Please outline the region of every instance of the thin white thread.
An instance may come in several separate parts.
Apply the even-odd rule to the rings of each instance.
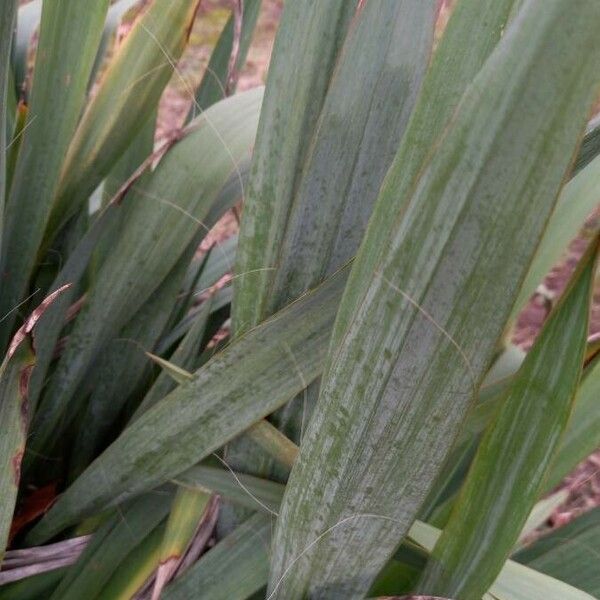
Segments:
[[[144,197],[163,203],[179,212],[190,219],[197,224],[209,234],[210,229],[205,223],[177,204],[169,199],[160,197],[149,193],[135,185],[134,185],[129,189]],[[227,263],[227,270],[233,270],[233,265],[229,259],[226,252],[222,247],[223,243],[217,242],[216,245],[219,251],[225,259]]]
[[[244,485],[235,472],[231,467],[225,460],[215,453],[213,453],[214,458],[215,457],[229,470],[236,482],[243,491],[247,494],[260,506],[266,511],[272,515],[278,518],[279,514],[271,509],[267,506],[258,498]]]
[[[327,535],[340,526],[352,520],[363,518],[369,518],[378,519],[403,525],[401,521],[387,516],[368,513],[362,513],[360,514],[351,515],[339,521],[324,531],[293,559],[285,570],[280,578],[275,585],[272,591],[266,599],[267,600],[272,600],[284,579],[295,564],[319,542]]]
[[[231,151],[213,122],[206,116],[205,112],[196,100],[194,92],[189,83],[181,74],[175,62],[164,47],[153,33],[140,21],[140,25],[155,42],[170,64],[174,72],[186,89],[193,103],[200,113],[204,115],[206,122],[216,135],[229,156],[238,178],[243,199],[245,196],[243,181],[240,168],[235,159]]]
[[[5,147],[5,151],[9,149],[25,132],[29,127],[35,120],[37,117],[37,115],[34,115],[17,134]]]
[[[459,345],[449,333],[423,308],[409,295],[391,282],[380,273],[376,274],[390,287],[404,298],[441,332],[455,348],[461,356],[466,367],[470,375],[473,390],[476,390],[476,383],[477,379],[473,369],[469,360],[465,353]]]
[[[1,318],[0,319],[0,323],[4,321],[7,318],[13,313],[18,310],[21,306],[25,304],[38,293],[41,289],[41,288],[36,289],[36,290],[10,310]]]

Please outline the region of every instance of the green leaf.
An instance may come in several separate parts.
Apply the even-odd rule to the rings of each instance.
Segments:
[[[376,3],[367,3],[356,17],[344,44],[322,108],[311,149],[302,166],[302,175],[285,226],[285,236],[278,246],[267,252],[273,252],[273,259],[260,265],[267,270],[255,275],[265,282],[251,302],[264,307],[265,314],[271,314],[321,281],[352,258],[357,251],[383,179],[391,163],[412,111],[431,52],[436,3],[386,0]],[[243,240],[245,227],[252,229],[260,226],[247,223],[245,211],[241,235]],[[250,252],[245,238],[240,252]],[[263,241],[254,237],[254,246]],[[266,202],[264,193],[259,201]]]
[[[202,80],[196,92],[195,99],[188,116],[188,120],[193,119],[197,113],[207,109],[213,104],[227,96],[227,89],[228,68],[232,51],[234,35],[234,18],[232,14],[227,22],[211,55]],[[243,68],[254,32],[261,7],[262,0],[244,0],[243,7],[242,21],[239,42],[238,56],[235,67],[238,71]],[[229,90],[230,94],[236,90]]]
[[[66,567],[62,567],[28,577],[18,581],[0,587],[0,600],[38,600],[41,598],[48,598],[66,572]]]
[[[110,435],[129,398],[151,374],[151,362],[148,358],[147,349],[153,349],[160,337],[168,320],[174,305],[190,260],[197,246],[193,243],[165,279],[117,336],[109,342],[95,364],[87,379],[86,385],[91,388],[91,394],[78,426],[74,445],[71,453],[70,474],[72,479],[81,473],[114,436]]]
[[[480,70],[501,37],[514,11],[524,0],[461,0],[456,5],[434,55],[402,142],[384,183],[385,189],[395,189],[397,193],[386,195],[379,201],[370,221],[369,229],[382,233],[376,239],[373,234],[369,244],[365,244],[355,265],[352,281],[361,281],[373,273],[378,262],[387,250],[387,235],[393,226],[396,216],[407,204],[410,193],[436,145],[443,136],[465,90]],[[353,311],[361,304],[362,298],[359,291],[353,291],[354,285],[348,291],[348,300],[341,309],[338,325],[333,335],[336,345],[346,328]]]
[[[21,462],[23,457],[28,425],[28,419],[26,393],[27,378],[34,362],[34,357],[27,343],[20,345],[13,357],[5,360],[0,368],[0,488],[2,495],[2,501],[0,513],[0,559],[3,555],[7,544],[20,480]]]
[[[64,158],[85,101],[87,85],[101,35],[109,0],[100,0],[91,4],[64,0],[55,0],[43,4],[36,63],[29,107],[30,125],[25,132],[7,207],[2,252],[2,271],[5,275],[0,302],[0,314],[5,315],[17,305],[26,294],[28,283],[33,271],[39,247],[56,190]],[[12,311],[0,326],[0,346],[5,347],[17,315]]]
[[[556,578],[581,589],[596,597],[600,596],[600,573],[598,569],[598,555],[600,551],[600,508],[596,508],[573,520],[566,525],[554,530],[514,555],[515,560],[541,572]]]
[[[478,600],[494,581],[511,552],[540,493],[544,475],[566,427],[583,363],[595,262],[596,242],[592,252],[588,252],[563,299],[549,318],[515,378],[508,395],[496,417],[486,431],[448,523],[430,558],[418,588],[421,592],[465,600]]]
[[[6,126],[6,165],[5,194],[7,195],[12,186],[12,182],[25,128],[28,126],[27,120],[28,114],[27,106],[22,102],[16,103],[16,98],[9,87],[7,99]],[[9,81],[9,86],[13,85]],[[10,100],[14,98],[14,103]],[[11,78],[10,72],[8,77]]]
[[[271,277],[270,272],[264,270],[277,262],[275,257],[280,245],[303,165],[308,154],[328,88],[338,52],[343,42],[358,0],[331,0],[326,3],[315,3],[309,0],[297,0],[286,4],[276,38],[268,76],[268,83],[254,151],[252,167],[245,199],[244,217],[241,225],[239,249],[236,259],[232,324],[233,331],[238,335],[260,322],[264,318],[265,284]]]
[[[283,484],[249,475],[206,465],[197,465],[176,476],[174,482],[180,485],[200,489],[208,490],[223,496],[239,505],[273,515],[277,514],[283,495],[285,487]]]
[[[162,596],[163,600],[186,600],[190,598],[212,600],[244,600],[265,586],[268,573],[268,560],[272,525],[270,517],[259,513],[251,517],[222,540],[199,560],[190,570],[166,588]]]
[[[274,200],[276,204],[266,207],[269,212],[277,211],[281,198],[272,199],[266,191],[248,198],[244,210],[238,261],[246,254],[263,255],[264,262],[250,274],[238,276],[234,282],[234,324],[238,302],[244,302],[244,281],[255,277],[258,284],[246,283],[255,293],[245,296],[251,303],[250,310],[260,307],[259,319],[266,317],[317,284],[353,257],[360,243],[384,176],[391,163],[412,111],[431,52],[436,6],[435,2],[386,1],[366,4],[356,16],[342,47],[313,135],[310,149],[296,167],[300,172],[290,202],[289,213],[280,225],[285,234],[266,241],[259,236],[245,237],[245,232],[259,230],[262,224],[249,222],[254,217],[262,220],[265,208],[260,205]],[[272,421],[297,443],[318,395],[317,383],[299,399],[292,401],[283,415],[275,414]],[[244,470],[257,467],[257,462],[242,441],[228,449],[228,459]],[[279,103],[270,109],[277,114],[289,100],[283,93]],[[270,134],[276,138],[280,132],[273,129]],[[271,185],[266,175],[262,185]],[[257,247],[270,242],[272,247]],[[269,472],[265,465],[260,472]]]
[[[6,169],[6,150],[8,102],[10,94],[14,99],[14,89],[10,87],[13,78],[9,76],[10,66],[10,59],[14,25],[17,11],[17,0],[6,0],[0,7],[0,248],[2,243],[6,182],[7,184]]]
[[[77,298],[78,285],[92,257],[92,253],[103,236],[113,227],[119,215],[117,205],[113,205],[106,208],[93,224],[71,254],[50,288],[52,292],[69,283],[72,287],[63,293],[41,317],[40,326],[34,333],[34,339],[36,351],[36,364],[30,380],[29,391],[30,414],[34,415],[37,405],[55,350],[69,307]]]
[[[177,492],[167,522],[163,538],[161,543],[159,565],[157,570],[152,594],[153,598],[159,598],[166,582],[172,579],[197,531],[210,506],[211,494],[204,491],[185,488],[180,488]]]
[[[297,445],[283,434],[273,425],[268,420],[263,420],[252,426],[246,433],[249,439],[262,448],[269,456],[277,461],[284,468],[287,475],[291,469],[298,455],[299,449]]]
[[[16,90],[14,84],[14,75],[9,65],[7,72],[6,95],[6,99],[4,115],[5,121],[5,138],[6,151],[11,143],[15,129],[17,118],[17,109],[18,105],[17,101]]]
[[[198,0],[154,0],[147,11],[137,23],[110,64],[100,83],[99,88],[86,110],[78,127],[66,157],[59,188],[46,231],[46,243],[52,240],[58,230],[88,198],[93,191],[108,174],[113,166],[130,144],[133,137],[155,112],[162,92],[172,75],[175,65],[185,46],[198,5]]]
[[[547,476],[546,485],[546,490],[550,491],[582,461],[600,446],[600,404],[597,399],[600,391],[600,355],[586,369],[575,400],[574,408],[567,430]]]
[[[51,600],[80,600],[84,598],[91,600],[97,597],[100,592],[129,554],[138,546],[143,545],[148,536],[168,514],[172,501],[174,488],[155,490],[119,508],[116,514],[102,525],[95,533],[91,541],[77,562],[70,567],[60,584],[51,597]]]
[[[169,362],[153,355],[153,359],[164,369],[148,391],[134,415],[134,419],[156,404],[176,387],[176,383],[183,383],[189,374],[187,370],[195,367],[200,345],[205,333],[212,306],[211,300],[207,299],[203,304],[199,313],[195,318],[194,324],[179,344]],[[175,376],[174,367],[180,380]]]
[[[165,525],[163,524],[155,528],[145,540],[135,548],[126,558],[98,596],[98,600],[130,600],[141,590],[151,577],[159,563],[161,544],[165,531]]]
[[[44,398],[45,410],[37,413],[30,447],[38,453],[57,436],[73,395],[89,368],[105,346],[134,315],[175,265],[194,238],[208,229],[219,215],[219,192],[238,163],[248,156],[254,138],[263,90],[258,89],[232,97],[213,106],[192,124],[190,132],[167,153],[156,168],[141,182],[132,188],[119,207],[123,212],[122,233],[105,259],[87,295],[86,302],[69,337],[69,343],[56,368]],[[197,156],[204,156],[201,165],[197,164]]]
[[[106,208],[109,203],[124,185],[139,173],[139,179],[140,185],[145,172],[140,172],[153,153],[157,114],[153,113],[148,120],[140,129],[125,151],[114,165],[102,185],[98,188],[100,197],[99,208]],[[116,219],[117,223],[111,227],[110,231],[103,234],[98,246],[94,251],[93,268],[90,276],[94,277],[118,238],[122,235],[123,220],[123,211],[119,211],[119,215]]]
[[[68,525],[109,505],[113,505],[182,472],[288,401],[319,374],[326,350],[330,330],[348,271],[340,271],[319,287],[229,345],[195,373],[194,380],[179,387],[138,419],[89,467],[63,495],[31,533],[30,542],[46,540]]]
[[[0,367],[0,489],[3,499],[0,511],[0,559],[2,558],[7,544],[20,482],[21,467],[29,425],[28,398],[28,382],[35,360],[30,344],[29,336],[43,313],[65,289],[61,288],[44,299],[15,334]]]
[[[106,56],[111,48],[119,27],[127,13],[140,4],[141,0],[116,0],[111,5],[108,11],[99,48],[96,56],[94,65],[90,79],[90,86],[94,83],[97,74],[103,68]]]
[[[183,384],[190,381],[194,378],[193,374],[186,370],[169,361],[151,353],[147,353],[147,356],[163,369],[163,374],[167,374],[176,384]]]
[[[448,455],[476,391],[494,355],[497,342],[568,169],[595,94],[592,74],[600,54],[600,40],[593,32],[600,23],[600,5],[583,1],[567,18],[560,0],[528,0],[464,95],[442,139],[431,138],[427,126],[420,146],[407,131],[397,158],[403,157],[405,143],[431,149],[432,155],[416,180],[411,168],[396,159],[386,180],[341,302],[318,402],[288,484],[275,537],[270,584],[271,597],[291,600],[313,594],[349,598],[362,596],[404,536]],[[330,532],[318,543],[309,545],[326,531]],[[526,222],[528,235],[520,235]]]
[[[564,188],[542,238],[512,311],[510,320],[514,323],[518,315],[530,297],[544,278],[565,254],[571,241],[577,236],[584,224],[586,219],[600,203],[600,196],[597,189],[600,184],[600,157],[598,157],[577,174]]]
[[[558,580],[513,561],[508,560],[486,597],[491,596],[492,600],[595,600],[584,592]],[[412,539],[428,551],[431,552],[441,534],[441,531],[425,523],[417,521],[413,524],[409,534]]]

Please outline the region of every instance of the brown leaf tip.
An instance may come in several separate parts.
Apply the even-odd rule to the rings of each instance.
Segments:
[[[62,286],[47,296],[31,314],[23,324],[17,331],[14,336],[7,351],[6,360],[10,360],[20,345],[26,337],[32,330],[38,321],[47,309],[56,299],[56,298],[73,285],[69,283]]]

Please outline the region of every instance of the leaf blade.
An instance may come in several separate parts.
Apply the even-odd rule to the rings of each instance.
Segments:
[[[558,67],[564,59],[578,66],[600,48],[587,36],[577,49],[555,29],[564,16],[559,2],[528,1],[468,89],[442,140],[430,140],[435,152],[415,183],[403,163],[394,163],[400,185],[388,174],[373,216],[398,207],[397,197],[407,184],[413,191],[398,213],[389,215],[392,224],[371,221],[338,313],[320,398],[287,487],[276,534],[269,590],[275,598],[298,599],[308,594],[355,597],[367,592],[373,578],[405,534],[448,453],[476,389],[492,359],[513,300],[557,196],[595,92],[587,75],[574,82],[566,99],[553,95],[564,89],[563,77],[572,67]],[[551,91],[536,123],[526,107],[539,107],[538,84]],[[379,245],[388,249],[366,274],[361,272]],[[583,2],[581,7],[596,23],[600,16],[599,7]],[[516,239],[525,221],[532,239]],[[586,24],[578,21],[567,28],[581,33]],[[559,53],[549,61],[550,40]],[[329,534],[304,552],[326,530]],[[554,137],[554,128],[561,131],[561,142]],[[527,207],[518,199],[527,195]]]
[[[595,266],[596,242],[589,251],[563,300],[548,320],[518,373],[507,397],[495,419],[486,431],[448,523],[432,554],[418,588],[429,594],[461,598],[479,598],[493,582],[512,550],[540,492],[544,475],[566,427],[582,366],[588,326],[588,317]],[[491,547],[481,543],[483,539],[493,540]],[[556,355],[556,347],[562,347],[560,356]]]
[[[64,155],[75,130],[78,118],[85,101],[86,89],[110,0],[101,0],[89,6],[67,0],[43,3],[36,67],[32,87],[29,114],[37,118],[25,133],[17,164],[6,214],[6,231],[11,233],[3,238],[2,269],[7,274],[0,300],[0,313],[5,314],[12,310],[23,298],[36,261],[37,252],[49,214],[52,200],[57,186]],[[0,326],[0,346],[6,345],[16,316],[12,313]]]

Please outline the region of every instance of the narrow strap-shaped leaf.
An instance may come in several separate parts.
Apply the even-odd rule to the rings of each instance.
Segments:
[[[211,310],[212,303],[209,298],[202,306],[201,312],[196,316],[194,324],[179,344],[177,348],[171,357],[169,362],[181,369],[188,370],[193,370],[199,353],[200,344],[204,336]],[[134,419],[153,406],[175,388],[177,384],[170,372],[164,369],[146,394],[135,414]]]
[[[56,201],[53,207],[46,233],[46,243],[52,239],[61,225],[81,206],[109,172],[111,168],[127,148],[133,137],[155,111],[161,94],[172,74],[177,61],[185,46],[198,5],[199,0],[154,0],[149,9],[137,23],[122,45],[100,82],[99,88],[86,110],[78,127],[66,157]]]
[[[160,549],[160,560],[152,593],[152,600],[160,598],[163,587],[173,576],[192,540],[198,529],[199,524],[207,510],[212,494],[203,490],[184,488],[180,488],[177,492],[168,518],[164,535]]]
[[[500,39],[511,16],[514,7],[520,5],[523,0],[462,0],[456,4],[442,38],[435,52],[402,142],[384,183],[385,189],[394,189],[397,193],[383,195],[376,205],[368,228],[376,232],[358,255],[349,283],[346,302],[340,308],[341,312],[333,336],[335,345],[343,335],[353,311],[362,301],[362,289],[358,284],[372,274],[380,258],[387,250],[387,234],[393,226],[396,214],[406,206],[411,191],[428,158],[443,134],[465,90],[479,71]]]
[[[76,563],[70,567],[60,584],[51,597],[52,600],[80,600],[84,598],[92,600],[97,596],[125,558],[134,548],[144,541],[169,512],[174,490],[172,488],[153,491],[125,505],[96,531],[90,543]]]
[[[13,357],[5,361],[0,370],[0,491],[2,498],[0,513],[0,559],[3,555],[8,541],[20,479],[21,466],[28,426],[27,397],[27,380],[35,359],[28,344],[22,344]]]
[[[288,473],[291,469],[298,455],[298,447],[266,419],[255,424],[246,432],[249,439],[253,441],[284,467]]]
[[[226,24],[211,54],[210,60],[195,95],[195,99],[188,116],[188,120],[192,119],[198,114],[227,95],[227,84],[228,70],[234,39],[234,15],[231,15]],[[235,68],[239,70],[243,68],[254,32],[261,7],[262,0],[244,0],[243,5],[243,10],[238,52]],[[236,90],[229,90],[230,94]]]
[[[94,84],[96,76],[104,65],[105,60],[117,33],[118,29],[126,15],[139,4],[143,0],[116,0],[111,5],[108,11],[99,48],[96,56],[89,83],[90,86]]]
[[[8,150],[8,146],[10,146],[13,139],[18,118],[18,107],[20,103],[17,100],[17,95],[14,80],[14,74],[9,65],[7,72],[8,83],[7,81],[7,91],[5,107],[5,118],[6,122],[5,129],[5,143],[7,147],[6,150]]]
[[[534,346],[525,359],[498,414],[486,431],[448,523],[430,558],[418,588],[421,592],[464,600],[478,600],[493,582],[510,554],[539,495],[544,475],[566,427],[583,362],[595,265],[596,242],[588,253],[564,297],[546,323]]]
[[[140,129],[130,143],[128,147],[115,164],[101,186],[100,208],[105,208],[108,204],[117,194],[123,185],[137,172],[153,153],[157,113],[152,113],[148,120]],[[122,229],[124,222],[122,216],[124,211],[120,211],[120,216],[116,218],[117,223],[111,227],[110,231],[103,234],[94,253],[91,274],[92,279],[96,274],[108,253],[109,253],[117,238],[123,234]],[[143,172],[139,177],[136,185],[142,184]]]
[[[410,116],[430,57],[437,4],[435,0],[417,2],[402,0],[383,0],[377,3],[367,2],[357,16],[343,46],[321,113],[311,150],[304,165],[301,179],[275,263],[262,265],[275,267],[267,274],[273,283],[264,286],[255,302],[265,303],[267,314],[277,310],[339,268],[354,256],[360,243],[383,179],[394,157]]]
[[[25,133],[7,206],[2,255],[3,288],[0,297],[0,314],[6,315],[21,301],[26,292],[57,186],[64,158],[85,101],[87,85],[101,35],[109,0],[100,0],[91,4],[64,0],[56,0],[43,3],[40,31],[30,105],[30,124]],[[0,326],[0,347],[6,344],[15,320],[15,312],[11,313]]]
[[[317,284],[352,258],[357,251],[383,179],[406,127],[430,57],[437,4],[434,0],[420,2],[385,0],[377,3],[367,3],[356,16],[342,47],[313,136],[310,151],[302,158],[301,173],[286,221],[279,224],[286,236],[275,237],[265,258],[271,260],[244,278],[256,277],[259,283],[251,302],[262,309],[262,319]],[[318,396],[318,387],[316,382],[302,397],[291,402],[284,415],[274,415],[274,422],[297,442]],[[228,459],[244,470],[257,466],[243,443],[228,449]],[[253,227],[243,222],[240,254],[249,251],[245,246],[259,244],[259,238],[243,239],[243,230]],[[251,218],[253,213],[245,210],[243,219]],[[276,112],[282,110],[279,103],[270,109]],[[287,96],[281,96],[280,102],[288,102]],[[234,295],[234,321],[237,299]]]
[[[6,156],[6,171],[5,190],[7,195],[12,186],[12,182],[25,128],[28,124],[28,110],[27,105],[23,102],[15,103],[14,112],[12,110],[10,99],[11,94],[9,89],[8,96],[7,107]],[[11,112],[13,116],[11,124]]]
[[[270,517],[260,513],[251,517],[222,540],[206,554],[186,573],[166,588],[161,597],[165,600],[186,600],[190,598],[210,600],[244,600],[265,586],[268,573],[268,560],[272,525]]]
[[[86,302],[69,337],[69,343],[57,366],[45,395],[46,410],[39,412],[33,428],[31,444],[33,450],[40,452],[56,434],[61,425],[72,397],[92,362],[108,341],[113,338],[144,303],[173,268],[196,235],[206,231],[221,214],[218,210],[219,192],[239,163],[248,157],[255,135],[263,89],[256,89],[227,99],[211,107],[192,124],[190,132],[167,152],[157,167],[141,182],[135,184],[121,204],[124,211],[122,232],[111,249],[88,293]],[[197,163],[197,156],[203,156],[202,163]]]
[[[288,401],[319,374],[326,350],[330,331],[347,274],[343,269],[323,284],[219,352],[196,373],[193,381],[180,386],[137,420],[76,480],[32,532],[30,541],[46,540],[65,527],[81,518],[147,489],[185,470]]]
[[[565,526],[556,529],[514,555],[514,560],[579,588],[596,597],[600,596],[600,572],[598,568],[598,555],[600,551],[600,508],[596,508],[573,520]]]
[[[494,355],[497,342],[568,169],[596,91],[593,81],[594,64],[600,57],[600,40],[593,32],[600,23],[600,4],[582,0],[567,18],[561,0],[528,0],[464,95],[453,118],[437,147],[416,181],[403,162],[395,162],[383,186],[377,207],[396,207],[382,227],[378,217],[371,221],[342,300],[318,404],[287,486],[276,533],[270,582],[271,597],[292,600],[308,595],[351,598],[363,595],[405,534],[445,460],[480,383]],[[372,244],[387,249],[366,273],[362,253],[372,254]],[[401,201],[407,178],[413,191]],[[520,236],[525,222],[530,236]],[[569,32],[577,31],[577,44]]]
[[[121,564],[98,596],[98,600],[131,600],[147,582],[159,564],[161,544],[167,526],[163,523],[157,527],[144,539],[143,543],[137,545]]]
[[[152,350],[160,337],[168,320],[174,305],[190,260],[196,248],[196,244],[190,244],[190,248],[184,254],[179,262],[146,302],[117,336],[106,346],[89,376],[92,391],[86,408],[78,426],[74,445],[71,453],[70,474],[72,479],[84,470],[95,456],[111,441],[109,437],[130,396],[150,374],[151,366],[145,351]]]
[[[495,582],[484,597],[494,600],[595,600],[589,594],[557,579],[508,559]],[[432,551],[441,534],[440,530],[420,521],[416,521],[411,528],[408,536],[428,551]]]
[[[9,93],[14,98],[14,89],[8,89],[13,80],[9,75],[11,50],[17,5],[17,0],[5,0],[0,7],[0,248],[2,243],[6,181],[6,160],[7,118]]]
[[[600,389],[600,355],[586,368],[575,402],[574,409],[565,434],[561,441],[561,445],[554,459],[546,480],[546,491],[550,491],[582,461],[600,446],[600,404],[598,400]]]
[[[35,414],[38,400],[44,385],[49,366],[54,355],[56,345],[63,327],[69,306],[76,300],[80,281],[91,260],[93,252],[102,236],[114,226],[120,209],[116,204],[106,208],[97,218],[70,256],[50,288],[52,292],[67,284],[71,284],[71,288],[65,291],[41,317],[40,326],[34,333],[34,339],[36,350],[36,364],[31,376],[29,391],[29,400],[31,407],[31,415]]]
[[[2,498],[0,513],[0,561],[3,556],[8,541],[21,475],[21,469],[30,418],[27,399],[29,377],[35,361],[31,346],[30,334],[44,312],[64,290],[64,287],[47,296],[27,319],[15,334],[0,367],[0,491]]]
[[[239,334],[260,322],[265,315],[265,283],[272,275],[264,269],[274,264],[298,182],[298,178],[309,150],[327,91],[338,52],[342,45],[358,0],[333,0],[316,3],[306,0],[297,0],[286,4],[276,38],[269,70],[267,88],[257,136],[240,234],[240,247],[236,259],[235,299],[232,318],[233,330]]]
[[[274,516],[278,513],[285,487],[283,484],[249,475],[206,465],[197,465],[176,476],[175,482],[183,486],[188,486],[199,489],[209,490],[250,509],[258,510]]]
[[[49,598],[52,593],[64,575],[67,567],[63,567],[35,575],[26,578],[0,587],[0,600],[38,600],[41,598]]]

